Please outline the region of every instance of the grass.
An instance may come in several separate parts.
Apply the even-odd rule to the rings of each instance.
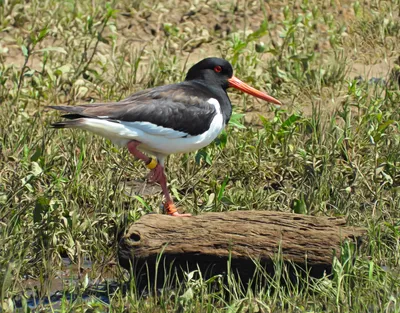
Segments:
[[[400,266],[400,185],[399,84],[389,75],[400,50],[400,4],[398,0],[336,1],[197,1],[190,3],[175,1],[28,1],[0,1],[0,247],[0,299],[3,311],[13,311],[17,294],[22,302],[21,311],[28,312],[27,301],[33,291],[40,297],[48,297],[55,291],[52,285],[66,269],[62,259],[68,257],[76,268],[82,268],[85,261],[91,262],[91,271],[77,270],[69,284],[62,287],[64,295],[53,310],[91,312],[368,312],[400,312]],[[45,105],[118,100],[140,89],[182,80],[188,67],[205,56],[222,56],[231,61],[237,76],[256,87],[266,90],[286,104],[280,109],[267,107],[242,94],[230,92],[235,113],[230,126],[216,142],[197,153],[170,156],[167,165],[173,195],[181,207],[194,214],[211,211],[248,210],[275,210],[325,216],[344,216],[350,224],[368,228],[368,240],[358,253],[348,249],[341,259],[334,259],[333,277],[318,280],[307,278],[303,287],[280,284],[286,273],[277,259],[277,275],[265,278],[270,282],[255,289],[240,288],[240,282],[230,279],[226,282],[217,276],[207,281],[197,272],[189,273],[177,290],[164,290],[158,295],[142,296],[128,280],[126,272],[112,263],[116,254],[116,236],[123,227],[159,207],[162,195],[131,197],[127,195],[125,186],[129,180],[145,177],[146,171],[142,164],[133,160],[125,150],[119,150],[103,139],[78,131],[56,131],[49,129],[49,124],[57,119],[57,113],[45,111]],[[118,282],[106,303],[96,298],[83,301],[87,287],[104,281],[107,276]],[[374,74],[375,64],[379,64],[384,84],[368,81]],[[69,301],[65,295],[72,291],[78,298]],[[38,309],[51,310],[52,305],[41,305]],[[362,82],[353,78],[362,75]],[[260,268],[259,276],[266,276]]]

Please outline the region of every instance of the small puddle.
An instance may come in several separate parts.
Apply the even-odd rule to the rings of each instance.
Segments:
[[[91,260],[84,260],[79,269],[76,264],[73,264],[69,258],[63,258],[63,264],[61,270],[57,272],[57,276],[49,281],[44,282],[46,286],[41,285],[39,280],[27,278],[23,283],[24,293],[14,297],[13,302],[16,312],[24,312],[24,307],[34,310],[40,307],[49,306],[53,309],[59,309],[63,301],[72,302],[78,299],[85,302],[96,301],[106,304],[110,304],[110,298],[115,292],[121,288],[121,284],[115,281],[115,274],[113,270],[110,266],[106,266],[104,271],[95,278],[91,280],[92,264]],[[47,292],[39,291],[46,288]]]
[[[73,292],[69,293],[68,291],[60,291],[60,290],[53,292],[50,296],[41,298],[36,296],[32,293],[30,297],[25,300],[26,305],[29,309],[33,310],[45,306],[51,306],[52,309],[60,309],[61,307],[62,301],[74,302],[78,298],[85,302],[89,302],[94,301],[102,302],[106,304],[110,304],[110,296],[116,292],[120,286],[116,283],[108,282],[93,286],[89,286],[82,294],[78,294]],[[16,308],[16,312],[24,312],[24,308],[23,301],[21,296],[14,297],[14,307]]]

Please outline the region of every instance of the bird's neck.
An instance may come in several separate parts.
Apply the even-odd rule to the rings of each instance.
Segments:
[[[211,85],[202,80],[191,81],[196,84],[200,87],[208,91],[212,96],[212,98],[214,98],[219,102],[221,110],[221,112],[223,116],[225,124],[228,124],[229,121],[232,113],[232,106],[229,98],[227,94],[226,90],[219,86]]]

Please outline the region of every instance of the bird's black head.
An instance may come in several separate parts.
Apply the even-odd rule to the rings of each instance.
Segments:
[[[229,86],[229,80],[233,75],[233,69],[230,63],[224,59],[212,57],[213,58],[206,58],[196,64],[190,68],[188,72],[185,80],[202,80],[209,85],[220,86],[224,89],[227,89]]]
[[[232,87],[266,101],[280,105],[280,101],[248,85],[233,75],[233,68],[229,62],[220,58],[206,58],[201,61],[190,68],[186,77],[186,81],[198,81],[205,85],[210,89],[217,89],[217,92],[222,91],[218,88],[222,88],[226,92],[227,87]]]

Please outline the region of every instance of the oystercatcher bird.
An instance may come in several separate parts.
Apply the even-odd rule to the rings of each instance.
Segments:
[[[164,206],[166,213],[172,216],[190,216],[190,214],[182,214],[178,213],[167,187],[167,180],[164,168],[165,157],[170,154],[191,152],[207,146],[218,136],[230,119],[232,108],[226,89],[232,87],[259,98],[275,104],[282,104],[278,100],[249,86],[234,76],[232,66],[228,61],[218,58],[206,58],[190,68],[184,82],[140,91],[119,102],[101,103],[73,106],[50,106],[51,108],[67,112],[63,117],[69,120],[51,124],[55,128],[76,128],[86,130],[104,137],[121,146],[126,146],[133,156],[143,161],[149,170],[149,181],[160,183],[165,199]],[[157,158],[148,157],[145,153],[152,155]]]

